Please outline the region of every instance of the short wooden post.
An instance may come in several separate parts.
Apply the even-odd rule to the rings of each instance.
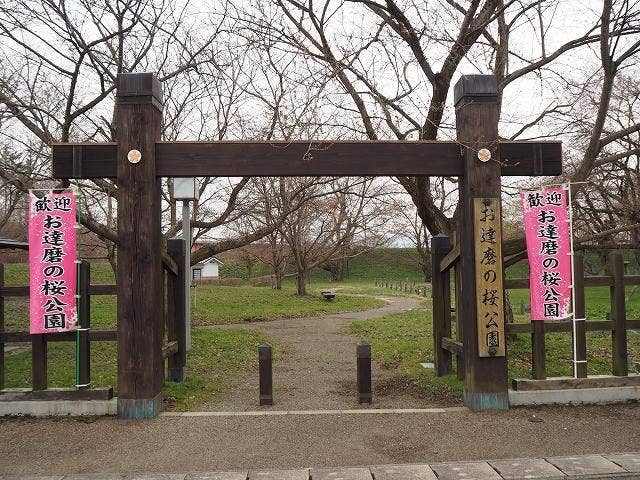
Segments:
[[[42,334],[31,335],[32,351],[32,389],[35,391],[46,390],[48,382],[47,375],[47,346],[46,335]]]
[[[0,390],[4,389],[5,383],[5,364],[4,343],[0,337]],[[4,331],[4,297],[0,292],[0,336]],[[4,288],[4,264],[0,264],[0,289]]]
[[[532,346],[532,375],[534,380],[542,380],[546,379],[546,361],[545,338],[545,328],[544,321],[540,320],[531,320],[532,328],[531,338]]]
[[[259,353],[259,402],[260,406],[269,406],[273,405],[272,378],[272,348],[269,344],[263,343],[258,347]]]
[[[152,73],[118,73],[115,112],[114,116],[117,142],[118,230],[117,262],[118,356],[118,414],[121,419],[136,419],[153,418],[161,412],[164,362],[162,354],[163,336],[163,273],[161,261],[161,182],[156,176],[155,147],[161,136],[163,102],[162,85]]]
[[[172,238],[167,241],[167,250],[169,255],[174,261],[177,266],[178,271],[176,276],[169,272],[167,280],[167,293],[168,337],[171,341],[175,340],[178,344],[178,348],[177,352],[168,357],[168,365],[167,380],[175,382],[183,382],[186,378],[186,336],[185,305],[187,301],[184,287],[185,277],[185,259],[186,247],[184,239],[180,238]]]
[[[435,372],[436,376],[443,376],[451,373],[452,369],[452,353],[442,347],[442,337],[451,337],[451,311],[450,288],[450,275],[449,270],[443,273],[440,272],[440,266],[441,262],[446,256],[450,250],[450,242],[448,237],[442,234],[438,234],[431,238],[432,264],[432,292],[433,326],[433,341]]]
[[[610,288],[611,302],[611,309],[613,325],[612,334],[613,366],[613,375],[618,376],[628,376],[627,345],[627,333],[625,301],[624,270],[623,258],[621,253],[614,253],[610,255],[609,263],[613,279],[613,284]]]
[[[371,345],[363,341],[358,343],[356,348],[357,360],[357,386],[358,402],[361,404],[365,403],[372,404],[372,379],[371,356]]]
[[[574,272],[573,287],[575,290],[575,303],[574,310],[576,319],[581,319],[576,322],[575,332],[576,338],[576,363],[574,364],[575,374],[578,378],[587,378],[587,355],[585,301],[584,274],[584,259],[582,253],[574,253]]]
[[[460,304],[461,302],[460,285],[461,275],[458,274],[459,265],[454,267],[455,281],[455,310],[452,311],[455,312],[456,332],[456,340],[462,343],[464,342],[464,338],[463,334],[464,324],[462,317],[458,313],[461,308]],[[465,365],[464,356],[456,353],[456,378],[461,381],[465,379]]]
[[[501,196],[501,164],[497,147],[499,110],[497,80],[494,75],[463,75],[454,87],[454,101],[456,112],[457,139],[461,146],[464,163],[464,175],[459,178],[459,193],[461,214],[458,220],[459,230],[460,258],[456,270],[457,274],[461,275],[458,293],[460,297],[457,314],[464,323],[463,334],[465,374],[464,403],[474,411],[508,409],[508,380],[506,355],[480,356],[479,341],[486,345],[492,344],[491,349],[502,350],[505,345],[504,330],[504,294],[501,288],[494,292],[487,292],[495,299],[498,310],[497,316],[489,321],[498,323],[499,335],[489,339],[480,334],[484,319],[479,318],[478,303],[481,293],[477,291],[475,234],[480,227],[476,221],[474,211],[479,199],[491,199],[499,205]],[[502,278],[501,258],[496,258],[497,274]],[[501,239],[501,230],[496,233],[499,245]],[[491,153],[490,158],[480,153],[484,148],[484,153]]]
[[[79,323],[80,329],[78,333],[79,339],[79,381],[77,387],[79,390],[89,389],[90,385],[90,373],[91,353],[89,336],[90,322],[90,263],[82,261],[79,266],[79,292],[80,296],[79,315]]]

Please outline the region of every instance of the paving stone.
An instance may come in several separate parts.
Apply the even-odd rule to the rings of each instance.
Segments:
[[[191,473],[187,475],[186,480],[247,480],[247,472],[214,472],[210,473]]]
[[[306,469],[298,469],[300,470],[256,471],[250,471],[248,478],[250,480],[309,480],[309,471]]]
[[[624,469],[600,455],[586,455],[582,456],[574,456],[552,457],[546,459],[558,468],[566,475],[597,475],[617,473],[625,473]]]
[[[628,471],[636,473],[640,473],[640,453],[623,453],[621,454],[609,454],[603,456]]]
[[[386,466],[377,466],[369,468],[375,480],[436,480],[436,476],[428,465],[390,465]]]
[[[459,463],[442,463],[430,465],[437,476],[438,480],[501,480],[500,476],[487,462],[463,462]]]
[[[561,477],[565,475],[550,463],[543,459],[513,459],[509,460],[489,461],[490,465],[506,480],[532,479]]]
[[[373,480],[369,468],[322,468],[320,469],[312,469],[311,476],[313,480]]]

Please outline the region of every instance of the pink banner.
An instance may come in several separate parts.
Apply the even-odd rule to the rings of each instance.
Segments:
[[[74,330],[77,326],[77,308],[76,304],[77,282],[76,264],[77,256],[76,219],[76,196],[71,192],[55,193],[51,191],[29,192],[29,253],[30,275],[30,334],[38,334]]]
[[[530,270],[531,320],[555,320],[568,318],[571,313],[571,289],[572,283],[570,233],[568,210],[568,196],[565,188],[556,187],[532,191],[520,192],[524,217],[526,240]]]

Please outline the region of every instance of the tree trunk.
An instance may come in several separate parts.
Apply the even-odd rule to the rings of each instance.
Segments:
[[[306,285],[306,272],[303,270],[298,270],[297,277],[296,275],[296,280],[297,294],[301,296],[303,296],[307,294]]]

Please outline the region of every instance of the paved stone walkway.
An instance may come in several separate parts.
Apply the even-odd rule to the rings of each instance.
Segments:
[[[461,480],[577,479],[587,479],[640,478],[640,453],[620,453],[614,454],[590,455],[516,459],[488,461],[437,463],[429,465],[425,464],[389,465],[362,467],[322,468],[283,470],[262,470],[229,472],[150,474],[80,474],[49,476],[12,475],[0,476],[2,480],[161,480]]]

